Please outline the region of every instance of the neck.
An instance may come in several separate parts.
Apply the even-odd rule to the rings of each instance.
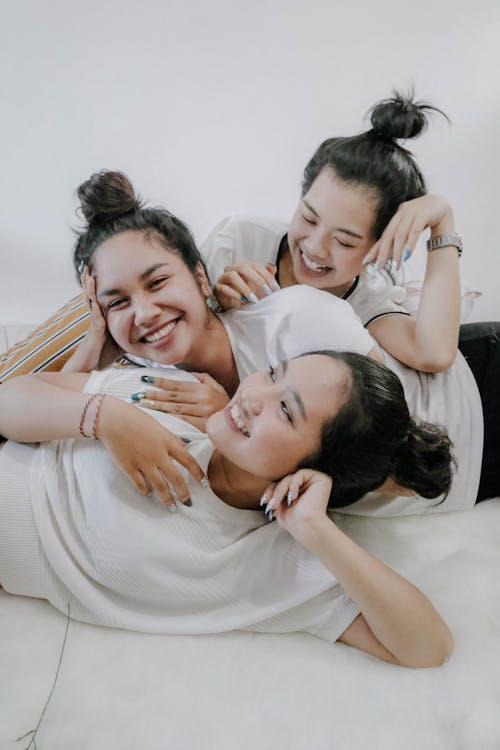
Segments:
[[[258,478],[241,469],[227,459],[219,451],[215,450],[212,456],[208,469],[208,476],[212,490],[219,498],[229,505],[240,509],[255,510],[260,509],[260,500],[271,480]]]
[[[213,314],[204,330],[203,339],[199,346],[194,347],[186,360],[178,365],[181,368],[197,372],[206,372],[224,387],[230,397],[234,394],[239,384],[239,378],[229,338],[224,326],[218,317]]]

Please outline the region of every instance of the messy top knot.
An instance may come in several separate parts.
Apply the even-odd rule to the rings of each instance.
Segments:
[[[197,280],[199,266],[205,267],[188,226],[165,208],[150,208],[145,206],[135,193],[132,185],[126,175],[117,171],[104,170],[94,174],[77,188],[77,194],[80,200],[80,209],[87,222],[87,226],[76,232],[77,238],[74,249],[73,260],[78,282],[85,265],[92,271],[94,254],[106,240],[126,232],[139,232],[150,238],[155,237],[168,251],[180,256]]]
[[[437,108],[424,102],[414,101],[413,93],[406,95],[394,90],[394,95],[374,105],[369,111],[372,128],[375,135],[394,140],[413,138],[417,137],[428,128],[428,119],[426,113],[432,111],[441,112]]]
[[[330,138],[322,143],[305,167],[302,185],[302,195],[306,194],[323,169],[329,168],[335,177],[356,187],[366,187],[374,197],[375,214],[371,234],[374,241],[380,237],[401,203],[419,197],[427,192],[425,181],[410,151],[398,143],[398,139],[415,137],[423,132],[428,126],[427,113],[434,111],[449,119],[443,112],[430,104],[414,101],[413,93],[406,96],[394,91],[394,96],[378,103],[370,110],[372,128],[356,136]]]
[[[133,187],[126,175],[118,171],[103,170],[94,174],[77,188],[77,194],[80,201],[80,209],[89,226],[103,223],[116,218],[128,212],[140,209],[141,205],[140,199],[136,197]]]

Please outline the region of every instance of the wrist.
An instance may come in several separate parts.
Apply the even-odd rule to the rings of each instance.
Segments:
[[[436,224],[430,227],[431,231],[431,238],[436,236],[455,233],[455,225],[453,209],[449,205],[444,213]]]
[[[314,554],[318,554],[327,535],[332,534],[332,529],[337,531],[337,528],[331,519],[326,514],[313,517],[304,522],[302,522],[298,528],[293,530],[292,535],[296,540]]]

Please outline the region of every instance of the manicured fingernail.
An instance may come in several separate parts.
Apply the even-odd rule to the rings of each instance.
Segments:
[[[270,510],[267,516],[268,523],[269,521],[270,523],[273,519],[275,515],[273,511],[271,510]]]
[[[241,300],[243,304],[249,304],[249,300],[246,296],[242,295],[241,296]]]
[[[185,437],[181,437],[182,442],[186,444],[190,444],[191,442],[191,440]]]
[[[170,506],[169,504],[168,508],[169,512],[173,513],[177,513],[178,511],[178,509],[175,500],[174,501]]]
[[[266,492],[265,491],[260,500],[260,507],[267,503],[268,499],[268,493]]]
[[[266,507],[265,512],[268,513],[274,506],[275,502],[275,498],[273,497],[268,503]]]
[[[280,290],[280,286],[278,282],[275,279],[271,284],[272,287],[274,291],[278,291]]]
[[[394,272],[398,270],[399,266],[399,264],[397,260],[396,259],[392,259],[390,264],[390,268],[392,272]]]
[[[145,398],[146,398],[146,392],[136,392],[138,393],[133,393],[131,396],[131,400],[134,401],[139,401]]]
[[[210,484],[207,476],[203,476],[200,481],[200,482],[204,487],[209,488],[210,486]]]
[[[255,293],[251,292],[249,296],[249,300],[254,303],[256,303],[259,301],[258,298]]]
[[[378,259],[373,265],[374,270],[377,272],[379,271],[380,266],[380,262]]]
[[[83,260],[79,262],[78,269],[78,273],[81,275],[83,273],[85,266],[85,264]]]
[[[189,499],[183,501],[183,504],[188,507],[192,507],[193,504],[191,498],[187,498]]]
[[[363,258],[362,263],[364,265],[366,265],[369,261],[370,252]]]
[[[408,249],[410,248],[405,248],[403,254],[403,262],[405,262],[410,257],[411,253],[412,252]]]
[[[292,493],[290,489],[287,494],[287,503],[289,507],[292,504],[293,500]]]
[[[263,290],[265,295],[268,296],[272,295],[272,290],[267,283],[262,285],[262,290]]]
[[[141,381],[149,384],[153,384],[155,380],[156,379],[152,376],[148,375],[142,375],[140,379]]]

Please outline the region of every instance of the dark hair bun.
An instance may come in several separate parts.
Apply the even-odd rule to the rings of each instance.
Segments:
[[[378,136],[393,140],[413,138],[425,131],[428,125],[427,113],[431,111],[438,112],[448,119],[442,111],[424,102],[414,101],[413,91],[407,95],[394,91],[393,96],[374,105],[369,112],[373,133]]]
[[[89,226],[103,223],[116,218],[130,211],[138,210],[141,206],[140,198],[136,197],[133,187],[123,172],[104,170],[94,174],[77,188],[77,194],[80,201],[80,208]]]

